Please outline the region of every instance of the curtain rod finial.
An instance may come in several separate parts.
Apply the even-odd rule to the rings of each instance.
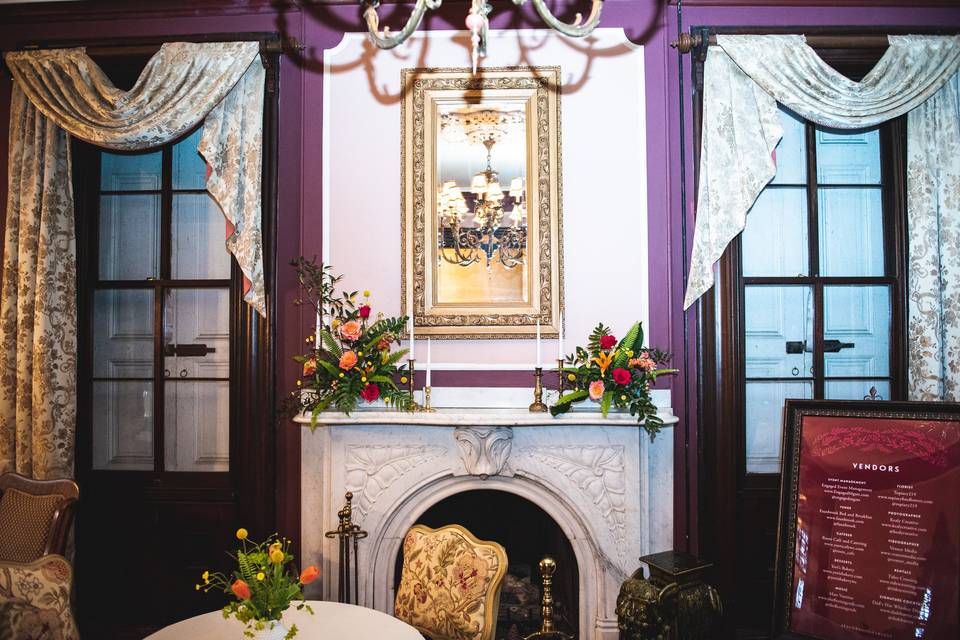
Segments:
[[[677,40],[672,41],[670,44],[671,47],[677,49],[680,54],[686,54],[702,44],[702,38],[698,35],[692,35],[688,33],[680,33]]]

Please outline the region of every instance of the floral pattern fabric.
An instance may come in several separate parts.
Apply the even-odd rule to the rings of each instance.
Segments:
[[[909,308],[908,354],[909,358],[909,396],[913,400],[960,401],[960,74],[956,74],[939,92],[908,115],[908,214],[909,270],[908,286]]]
[[[103,147],[124,150],[146,149],[171,142],[205,119],[201,150],[209,166],[208,188],[225,215],[229,231],[227,248],[236,258],[250,286],[244,298],[263,316],[266,312],[261,243],[261,180],[264,71],[256,42],[168,43],[149,61],[131,91],[119,91],[82,49],[9,52],[4,57],[15,80],[11,100],[8,189],[0,314],[0,472],[13,471],[36,478],[72,477],[76,406],[76,252],[68,134]]]
[[[777,101],[815,123],[836,128],[857,128],[875,125],[913,110],[932,96],[960,69],[960,36],[890,36],[890,46],[876,66],[859,82],[851,81],[821,60],[800,35],[734,36],[717,35],[717,46],[709,47],[704,72],[704,107],[696,226],[684,308],[688,308],[714,284],[713,267],[731,240],[745,228],[747,214],[762,189],[776,174],[771,154],[782,134],[776,121]]]
[[[19,640],[79,640],[79,635],[71,610],[70,594],[72,579],[72,570],[66,559],[58,555],[48,555],[30,564],[0,563],[0,638]]]
[[[230,42],[198,43],[177,42],[164,44],[151,59],[130,91],[118,90],[82,48],[10,52],[4,56],[16,83],[34,106],[45,116],[70,134],[98,146],[121,150],[138,150],[156,147],[176,139],[204,120],[205,145],[200,148],[211,170],[206,185],[226,217],[230,234],[226,247],[235,257],[250,285],[245,299],[263,316],[266,312],[261,245],[261,175],[264,72],[257,42]]]
[[[396,594],[395,616],[436,640],[492,640],[496,623],[500,588],[506,569],[507,561],[505,552],[498,543],[478,541],[461,527],[450,526],[435,530],[418,525],[408,531],[403,544],[403,565],[401,581]]]
[[[15,83],[11,103],[7,212],[2,269],[2,298],[0,302],[0,473],[11,471],[41,479],[73,476],[73,450],[76,413],[76,256],[70,166],[70,146],[65,132],[34,107]]]

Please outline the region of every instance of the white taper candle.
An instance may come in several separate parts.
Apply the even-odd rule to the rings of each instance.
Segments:
[[[431,374],[432,352],[432,339],[428,336],[427,353],[426,383],[427,388],[431,386]]]
[[[535,367],[541,367],[542,358],[541,357],[541,335],[540,322],[538,318],[536,329],[536,360]]]
[[[414,350],[414,330],[413,317],[411,316],[408,321],[409,346],[408,359],[415,359]]]

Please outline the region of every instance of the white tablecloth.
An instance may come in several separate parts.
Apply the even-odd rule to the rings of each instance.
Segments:
[[[293,624],[297,624],[298,632],[294,640],[423,640],[421,634],[405,623],[379,611],[353,605],[321,601],[308,601],[314,612],[298,611],[293,607],[284,613],[283,622],[288,628]],[[234,618],[224,619],[220,610],[182,621],[167,627],[149,636],[146,640],[246,640],[243,634],[243,625]]]

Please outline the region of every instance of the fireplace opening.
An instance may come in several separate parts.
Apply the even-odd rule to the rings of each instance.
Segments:
[[[508,559],[508,569],[501,591],[496,640],[518,640],[531,633],[540,630],[541,622],[540,604],[541,592],[539,561],[548,554],[558,562],[553,584],[557,630],[576,635],[579,628],[579,574],[575,555],[569,540],[553,518],[531,501],[507,492],[494,490],[469,490],[448,497],[432,506],[418,518],[417,523],[435,528],[454,523],[463,526],[480,539],[496,541],[505,548]],[[402,563],[402,550],[396,559],[395,588],[399,585]]]

